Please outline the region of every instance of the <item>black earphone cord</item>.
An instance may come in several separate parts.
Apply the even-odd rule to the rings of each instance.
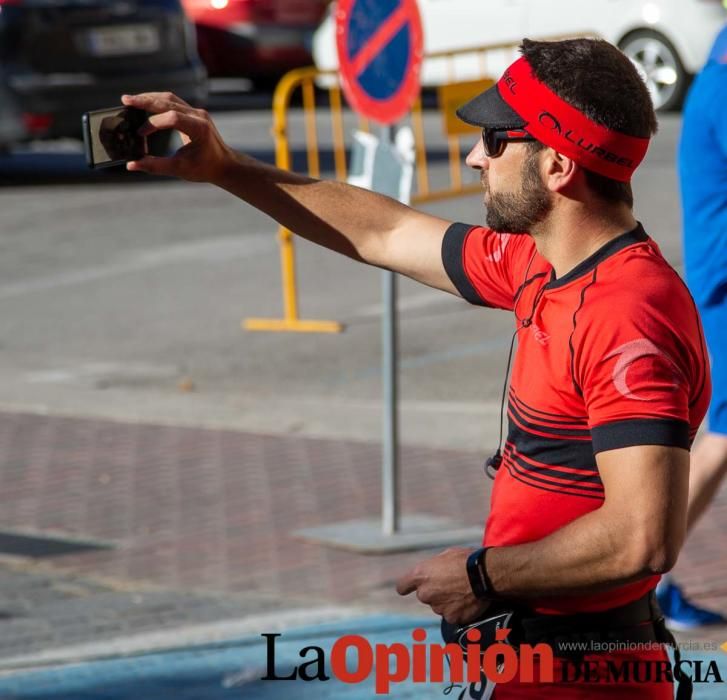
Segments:
[[[521,320],[519,325],[514,332],[511,339],[500,407],[500,422],[498,447],[495,453],[486,460],[484,467],[485,472],[489,478],[494,479],[503,459],[502,453],[504,412],[505,400],[509,382],[514,346],[517,335],[521,330],[530,326],[538,304],[545,290],[545,285],[537,293],[529,316]],[[535,255],[533,254],[526,269],[524,281],[514,301],[513,308],[515,310],[522,294],[529,283],[545,273],[541,273],[529,279],[528,274]]]

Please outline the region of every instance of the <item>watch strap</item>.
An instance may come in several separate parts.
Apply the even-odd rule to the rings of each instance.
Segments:
[[[468,556],[466,568],[471,587],[475,597],[481,600],[489,600],[495,597],[492,590],[485,572],[485,557],[489,547],[483,547],[474,551]]]

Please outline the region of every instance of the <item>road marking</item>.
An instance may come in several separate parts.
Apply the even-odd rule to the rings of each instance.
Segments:
[[[441,291],[431,292],[431,291],[404,297],[397,300],[397,307],[398,311],[406,311],[438,305],[462,301],[450,294]],[[383,312],[383,303],[362,306],[354,312],[353,318],[360,318],[381,316]],[[459,309],[467,309],[468,307],[462,305]]]
[[[449,362],[453,360],[479,356],[485,358],[491,353],[502,351],[502,371],[505,371],[505,353],[509,346],[511,335],[498,335],[478,343],[464,344],[441,350],[412,357],[400,357],[398,363],[399,369],[416,369]],[[381,375],[381,368],[378,364],[355,372],[343,373],[335,379],[328,381],[329,385],[333,386],[358,380],[365,380]]]
[[[136,252],[116,261],[79,270],[74,270],[50,276],[0,286],[0,301],[16,298],[25,295],[50,291],[58,288],[85,284],[112,277],[154,269],[168,265],[195,263],[208,263],[215,264],[254,257],[263,254],[277,252],[278,246],[274,233],[255,233],[253,234],[242,234],[173,245],[167,247]]]
[[[441,351],[429,353],[415,357],[401,359],[399,363],[400,367],[405,369],[418,368],[453,360],[476,356],[483,356],[494,351],[506,349],[510,341],[510,337],[506,335],[500,335],[479,343],[460,345]]]
[[[181,624],[175,628],[158,632],[137,633],[103,641],[103,652],[99,651],[101,645],[98,641],[43,650],[0,660],[0,672],[19,671],[24,669],[117,658],[123,656],[187,649],[208,644],[219,644],[227,640],[237,640],[249,636],[253,638],[250,643],[259,643],[260,629],[271,633],[288,631],[296,628],[337,622],[360,617],[366,614],[366,608],[328,606],[320,608],[284,610],[250,616],[242,619],[201,624]]]
[[[79,365],[75,367],[57,368],[29,372],[24,375],[24,380],[29,383],[44,384],[57,384],[70,383],[87,380],[114,379],[118,381],[131,380],[141,381],[146,380],[161,380],[178,378],[181,369],[174,365],[157,365],[146,363],[132,363],[94,362]]]

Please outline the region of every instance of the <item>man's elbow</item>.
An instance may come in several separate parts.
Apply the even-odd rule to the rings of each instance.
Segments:
[[[683,535],[675,533],[670,533],[660,537],[643,534],[634,536],[630,544],[630,554],[628,558],[629,577],[644,577],[654,575],[663,574],[671,570],[676,564],[684,539]]]
[[[671,570],[676,564],[681,547],[676,547],[669,543],[664,543],[662,546],[654,548],[648,555],[643,562],[645,575],[651,575],[664,574]]]

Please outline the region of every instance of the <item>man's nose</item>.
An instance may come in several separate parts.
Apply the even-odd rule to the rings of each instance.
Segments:
[[[489,168],[489,160],[484,151],[484,146],[481,139],[478,139],[466,157],[465,162],[468,167],[480,170]]]

